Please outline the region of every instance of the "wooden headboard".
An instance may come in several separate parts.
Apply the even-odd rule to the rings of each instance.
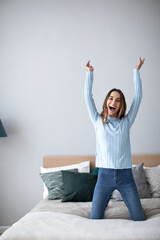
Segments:
[[[56,167],[69,165],[78,163],[90,160],[90,166],[92,170],[95,166],[95,156],[91,155],[82,155],[80,156],[44,156],[43,161],[43,167],[46,168]],[[132,155],[132,163],[136,165],[141,163],[143,162],[145,167],[151,167],[158,166],[160,163],[160,154],[134,154],[136,155]]]

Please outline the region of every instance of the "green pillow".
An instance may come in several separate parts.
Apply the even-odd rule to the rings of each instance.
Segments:
[[[62,202],[85,202],[92,201],[93,194],[95,186],[97,180],[97,176],[96,174],[86,173],[75,173],[67,171],[63,171],[62,169],[63,184],[64,190],[64,194],[62,200]]]
[[[90,172],[93,174],[97,174],[98,175],[99,168],[95,167],[97,168],[95,168]]]
[[[55,171],[57,172],[41,173],[40,174],[40,175],[42,179],[48,190],[48,200],[61,199],[62,199],[64,193],[63,186],[62,172],[60,171]],[[71,169],[73,170],[69,170],[69,171],[78,172],[78,169]]]

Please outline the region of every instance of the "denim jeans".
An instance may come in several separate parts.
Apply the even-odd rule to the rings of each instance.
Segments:
[[[110,199],[113,191],[116,189],[120,192],[123,199],[129,211],[131,219],[135,221],[141,221],[145,220],[145,217],[141,204],[138,191],[132,174],[132,169],[114,169],[100,168],[99,170],[97,183],[96,184],[93,196],[92,207],[91,212],[90,219],[103,219],[105,210]]]

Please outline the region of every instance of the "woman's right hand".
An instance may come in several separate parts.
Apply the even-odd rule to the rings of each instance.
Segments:
[[[135,69],[141,70],[140,69],[143,64],[145,60],[145,58],[142,60],[140,57],[139,60],[139,64],[135,66]]]
[[[89,71],[93,72],[94,70],[95,69],[91,66],[90,65],[90,61],[88,61],[85,67],[86,67],[87,71]]]

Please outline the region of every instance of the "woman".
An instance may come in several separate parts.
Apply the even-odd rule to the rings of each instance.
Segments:
[[[90,118],[94,126],[96,134],[96,165],[99,169],[98,179],[95,187],[90,218],[93,219],[103,219],[105,210],[113,192],[115,189],[119,190],[126,205],[127,206],[132,220],[139,221],[145,220],[145,216],[141,204],[137,188],[132,175],[132,160],[130,144],[130,129],[136,117],[142,97],[142,89],[140,75],[139,71],[144,62],[144,59],[139,58],[139,63],[134,70],[134,85],[135,89],[134,98],[130,109],[127,115],[125,115],[126,105],[124,94],[118,89],[112,89],[107,95],[104,101],[102,114],[98,113],[92,96],[93,74],[94,69],[90,65],[90,61],[87,62],[86,67],[87,70],[85,84],[85,92],[84,90],[85,99]]]

